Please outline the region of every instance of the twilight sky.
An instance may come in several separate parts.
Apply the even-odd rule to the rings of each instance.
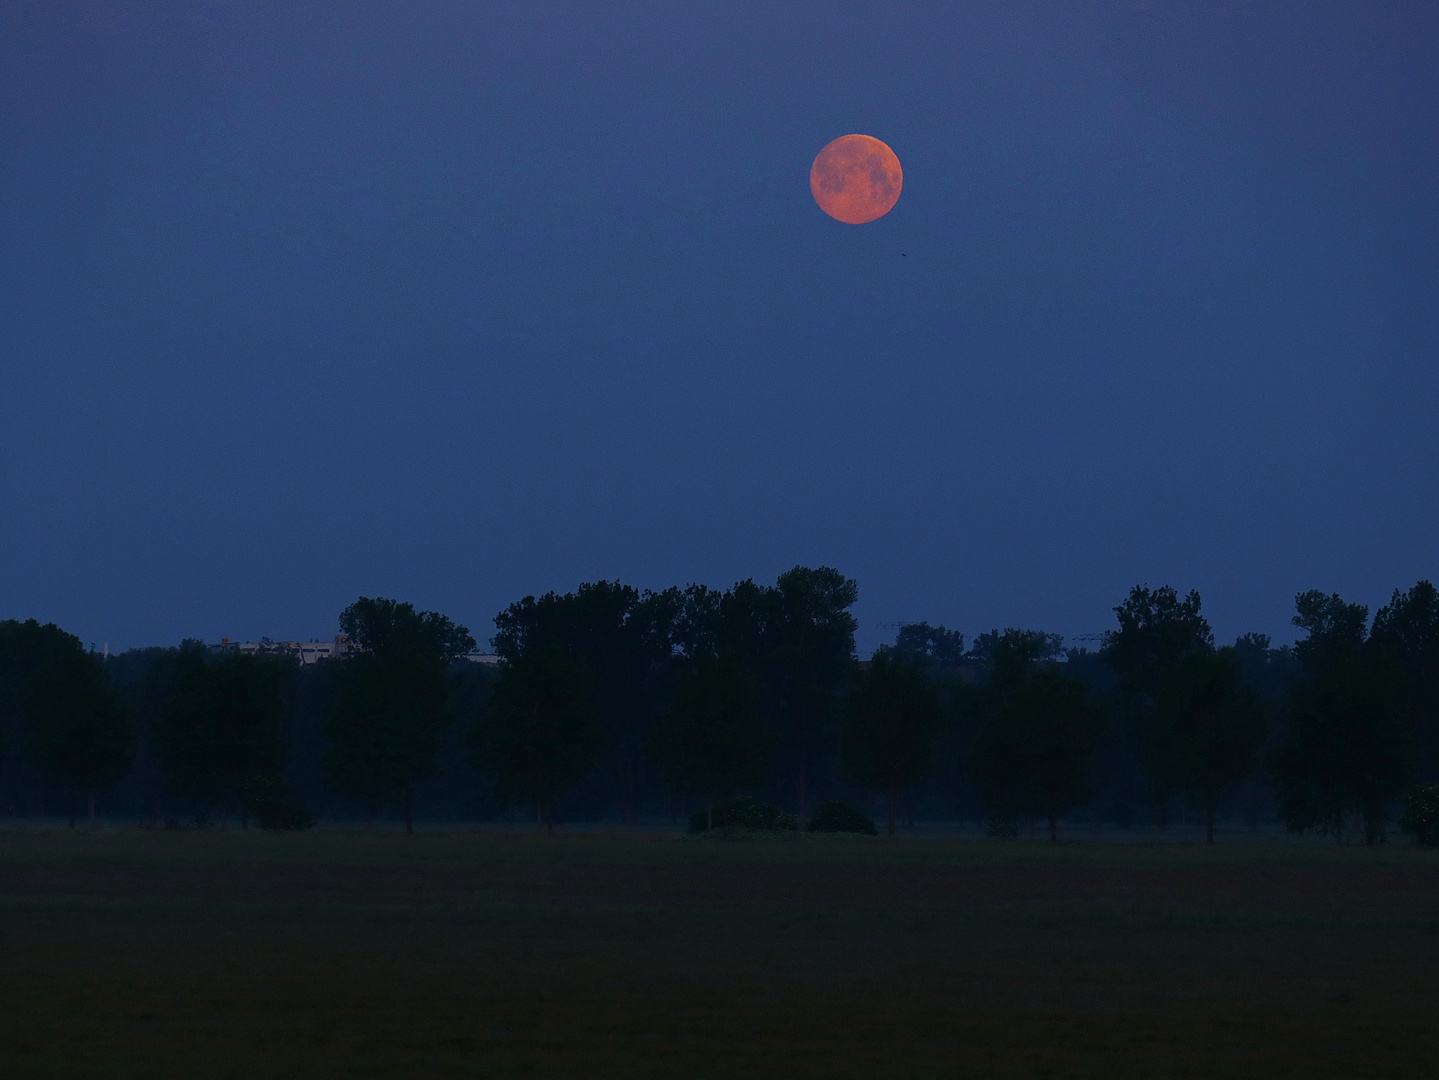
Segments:
[[[38,617],[115,648],[181,639],[329,636],[339,609],[359,595],[387,594],[447,613],[487,638],[493,613],[517,597],[604,577],[646,586],[772,578],[796,563],[832,565],[859,579],[862,651],[892,636],[880,623],[927,619],[971,632],[1009,624],[1082,635],[1112,626],[1111,608],[1136,581],[1199,589],[1221,640],[1255,629],[1289,641],[1293,593],[1315,587],[1374,605],[1439,567],[1439,4],[1372,0],[861,3],[92,2],[0,0],[0,617]],[[904,162],[904,196],[888,217],[858,228],[831,221],[811,201],[807,170],[824,143],[850,131],[883,138]]]

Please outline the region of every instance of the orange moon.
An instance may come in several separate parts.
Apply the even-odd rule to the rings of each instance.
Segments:
[[[811,190],[819,207],[832,218],[848,224],[864,224],[875,220],[889,212],[895,205],[901,193],[903,178],[900,162],[891,148],[879,139],[863,134],[849,134],[837,138],[824,147],[814,160],[810,175]]]

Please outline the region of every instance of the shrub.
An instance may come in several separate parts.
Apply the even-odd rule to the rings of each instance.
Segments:
[[[746,796],[741,796],[714,805],[712,822],[715,829],[728,828],[737,828],[761,831],[799,830],[798,820],[792,815],[784,813],[777,807]],[[710,811],[707,807],[690,816],[688,832],[692,834],[698,834],[707,831],[711,820]]]
[[[1400,827],[1420,844],[1427,846],[1439,846],[1439,785],[1413,786],[1404,797],[1405,809],[1399,820]]]
[[[841,802],[830,802],[816,807],[808,824],[808,830],[812,832],[843,833],[863,833],[877,836],[877,828],[875,822],[866,814]]]

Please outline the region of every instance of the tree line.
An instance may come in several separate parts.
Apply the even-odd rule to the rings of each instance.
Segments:
[[[997,836],[1042,827],[1052,839],[1069,818],[1163,824],[1179,813],[1203,824],[1209,841],[1220,818],[1275,816],[1291,829],[1382,841],[1402,804],[1419,835],[1439,760],[1439,598],[1428,580],[1399,591],[1377,612],[1315,590],[1297,596],[1293,623],[1304,635],[1294,646],[1276,648],[1260,633],[1217,647],[1197,593],[1136,585],[1114,609],[1116,624],[1096,650],[1066,648],[1060,635],[1014,627],[966,637],[942,626],[912,624],[863,662],[855,654],[857,583],[832,568],[795,567],[774,582],[645,590],[606,580],[515,602],[494,618],[495,670],[462,659],[476,644],[466,626],[395,600],[361,597],[338,617],[353,655],[304,668],[283,654],[215,651],[196,641],[101,658],[53,624],[0,621],[0,795],[14,812],[96,813],[97,800],[121,801],[151,820],[304,828],[323,813],[401,818],[531,815],[548,830],[560,816],[640,818],[712,808],[740,793],[760,794],[804,818],[819,802],[841,798],[882,811],[889,833],[916,815],[981,818]]]

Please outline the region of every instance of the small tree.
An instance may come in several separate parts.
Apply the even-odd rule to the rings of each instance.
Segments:
[[[1376,648],[1358,648],[1333,655],[1296,687],[1292,695],[1288,735],[1272,756],[1271,765],[1279,788],[1280,812],[1292,832],[1310,829],[1342,837],[1344,814],[1355,809],[1363,816],[1366,844],[1383,841],[1391,804],[1408,782],[1412,769],[1412,715],[1408,684],[1403,668],[1387,651]]]
[[[181,651],[176,693],[164,709],[154,736],[167,789],[205,815],[233,803],[245,819],[251,807],[246,795],[258,779],[280,773],[288,750],[282,734],[283,689],[288,669],[278,661],[237,653],[210,659],[202,648],[190,647]]]
[[[1216,653],[1194,652],[1182,658],[1163,681],[1148,738],[1151,764],[1157,778],[1169,788],[1200,793],[1204,801],[1206,843],[1213,843],[1215,800],[1220,789],[1244,779],[1250,773],[1265,733],[1263,712],[1256,693],[1243,687],[1241,665],[1233,650],[1226,648]]]
[[[995,818],[1038,817],[1048,820],[1050,841],[1057,840],[1057,819],[1088,797],[1087,768],[1103,730],[1103,712],[1082,683],[1049,665],[1030,672],[1007,687],[1000,705],[979,731],[971,756],[970,768],[987,811]]]
[[[893,656],[886,649],[875,653],[868,672],[858,673],[848,699],[840,738],[841,754],[857,781],[885,793],[888,835],[895,836],[896,805],[900,792],[921,780],[928,770],[933,745],[943,718],[943,707],[937,690],[927,681],[922,664]]]
[[[372,807],[400,803],[407,833],[413,833],[413,785],[433,771],[440,738],[451,719],[445,708],[448,698],[447,665],[476,646],[467,629],[438,613],[416,611],[413,605],[383,598],[361,598],[340,613],[340,626],[358,655],[346,662],[344,689],[325,730],[328,740],[326,763],[330,787]]]
[[[701,656],[676,688],[673,704],[654,732],[651,752],[656,763],[668,773],[677,792],[705,797],[711,829],[715,801],[732,796],[738,787],[760,783],[771,738],[759,713],[757,688],[749,672],[731,652],[716,658]]]
[[[80,650],[78,641],[75,648],[34,678],[21,706],[29,729],[30,750],[35,764],[51,783],[64,787],[70,794],[69,825],[75,827],[74,796],[78,791],[86,797],[90,822],[95,822],[95,795],[110,788],[130,771],[133,738],[130,720],[113,689],[107,686],[103,670],[95,657]]]
[[[592,765],[600,743],[589,686],[581,663],[557,645],[551,644],[528,651],[502,665],[486,711],[472,735],[475,767],[492,777],[491,791],[504,801],[524,801],[534,805],[547,834],[553,832],[554,810],[559,798],[581,780]]]

